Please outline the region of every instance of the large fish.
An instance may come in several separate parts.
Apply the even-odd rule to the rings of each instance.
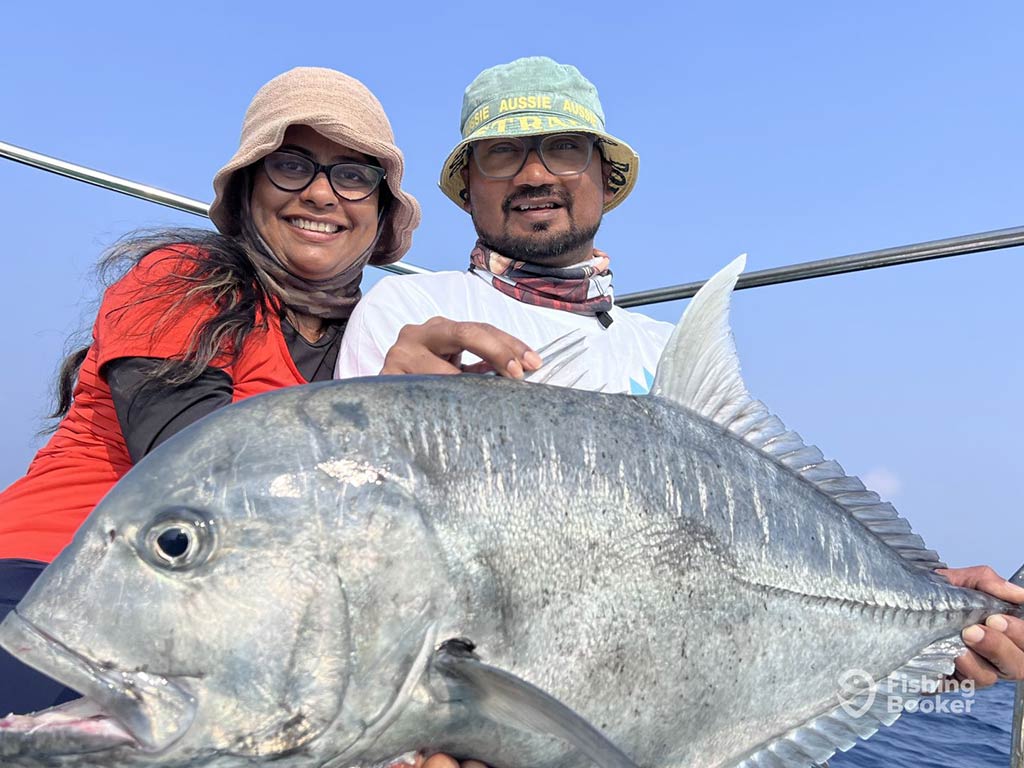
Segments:
[[[783,426],[743,386],[727,321],[729,298],[742,258],[711,280],[688,309],[660,364],[651,397],[608,395],[477,377],[380,378],[285,389],[226,408],[180,434],[143,461],[114,488],[0,629],[0,646],[87,697],[63,708],[0,721],[0,752],[4,766],[364,766],[384,764],[416,749],[476,757],[496,766],[808,766],[896,718],[892,700],[914,698],[900,679],[931,681],[951,670],[961,628],[1012,607],[980,593],[952,587],[930,571],[940,563],[891,507]]]

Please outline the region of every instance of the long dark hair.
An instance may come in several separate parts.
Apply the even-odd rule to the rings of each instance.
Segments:
[[[246,338],[257,326],[257,309],[264,319],[270,306],[268,293],[259,281],[248,253],[264,248],[250,221],[243,221],[242,231],[238,236],[228,237],[214,231],[192,228],[180,228],[136,231],[120,239],[104,253],[98,265],[101,284],[112,285],[148,254],[165,249],[184,266],[146,286],[147,290],[134,304],[175,295],[180,297],[156,322],[153,333],[165,324],[173,323],[195,306],[216,307],[215,314],[203,323],[181,356],[154,362],[149,375],[172,385],[182,385],[194,380],[219,356],[234,362],[241,352]],[[89,345],[67,354],[57,375],[54,410],[48,417],[58,420],[66,416],[71,406],[78,374],[89,350]],[[182,292],[182,281],[189,286]]]
[[[253,255],[274,259],[257,230],[248,209],[253,183],[253,165],[240,171],[242,209],[238,235],[227,236],[214,231],[194,228],[177,228],[135,231],[120,239],[103,254],[97,268],[102,285],[112,285],[149,254],[159,250],[172,251],[188,268],[177,270],[150,285],[131,306],[169,296],[180,296],[157,321],[150,332],[157,333],[166,324],[174,324],[193,306],[216,307],[216,313],[202,324],[182,354],[172,358],[154,361],[148,375],[173,386],[184,385],[194,380],[217,358],[233,363],[241,353],[246,338],[256,328],[257,309],[264,320],[259,324],[263,328],[272,305],[270,288],[262,283],[253,264],[261,261]],[[91,347],[87,345],[70,352],[59,367],[55,391],[55,409],[47,416],[55,420],[51,432],[70,410],[79,372]],[[388,215],[393,197],[387,185],[381,185],[378,200],[378,234],[383,219]],[[182,281],[189,285],[182,293]]]

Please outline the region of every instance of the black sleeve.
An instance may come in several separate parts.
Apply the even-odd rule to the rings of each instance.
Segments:
[[[149,372],[158,360],[140,356],[114,359],[105,365],[102,372],[110,387],[115,410],[133,463],[137,462],[159,444],[209,413],[232,402],[233,382],[227,372],[210,366],[197,378],[188,384],[176,386],[152,380]]]

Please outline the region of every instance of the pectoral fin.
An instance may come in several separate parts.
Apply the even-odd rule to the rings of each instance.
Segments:
[[[480,711],[494,721],[528,731],[545,733],[564,740],[589,758],[598,768],[637,768],[636,764],[581,716],[542,690],[510,673],[483,663],[473,652],[474,645],[463,638],[444,642],[435,654],[433,666],[439,673],[464,691],[466,698],[471,698]]]

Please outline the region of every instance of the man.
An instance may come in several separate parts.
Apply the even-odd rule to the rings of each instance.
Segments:
[[[415,372],[458,373],[462,351],[473,353],[500,374],[517,378],[542,363],[533,349],[577,328],[586,336],[586,352],[573,361],[573,387],[645,394],[672,326],[613,306],[607,258],[592,246],[602,215],[626,199],[637,179],[638,156],[627,144],[607,133],[596,89],[576,68],[535,56],[485,70],[466,90],[462,110],[462,139],[446,160],[439,183],[443,193],[471,214],[479,238],[471,254],[470,271],[384,278],[358,305],[349,323],[338,360],[337,377]],[[963,632],[969,651],[957,661],[957,675],[987,686],[1001,678],[1024,680],[1024,620],[995,615]],[[1024,603],[1024,589],[1012,585],[986,566],[945,570],[952,583],[985,591],[1010,602]]]
[[[488,360],[500,372],[516,376],[540,363],[531,351],[573,330],[585,337],[585,351],[560,372],[558,380],[586,389],[639,394],[648,391],[658,360],[673,326],[614,306],[608,257],[593,248],[602,215],[624,201],[637,181],[638,156],[627,144],[607,133],[596,89],[575,68],[536,56],[486,70],[466,90],[462,114],[463,138],[445,162],[440,184],[446,195],[471,214],[479,238],[472,251],[470,272],[444,272],[407,279],[384,278],[360,304],[348,327],[338,364],[338,377],[431,370],[440,373],[458,371],[456,357],[464,348]],[[435,320],[420,328],[403,329],[439,316],[464,323]],[[466,322],[496,325],[502,332]],[[402,332],[403,343],[391,350]]]

